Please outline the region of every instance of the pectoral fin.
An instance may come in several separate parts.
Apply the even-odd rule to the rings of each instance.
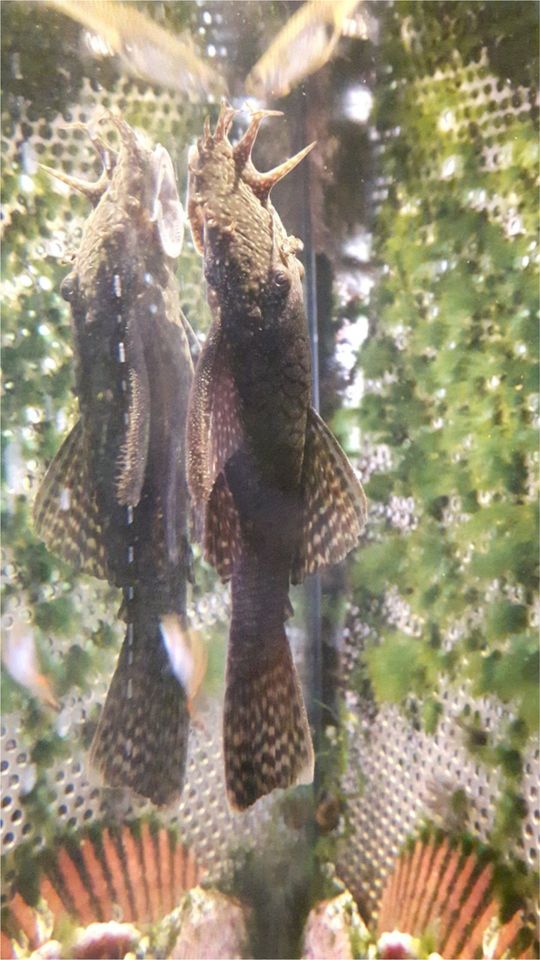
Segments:
[[[76,568],[103,579],[109,579],[109,574],[100,513],[90,481],[82,425],[79,421],[66,438],[48,469],[35,500],[33,514],[36,532],[45,543],[48,549]]]
[[[198,361],[194,376],[188,416],[188,483],[195,507],[204,507],[208,502],[216,479],[230,457],[241,446],[243,434],[238,412],[238,398],[229,366],[227,346],[221,333],[219,319],[212,326]]]
[[[294,560],[291,575],[292,583],[299,583],[307,576],[326,566],[338,563],[357,545],[366,520],[367,506],[363,489],[341,447],[315,410],[311,408],[308,413],[303,469],[303,533],[299,549]]]
[[[150,423],[149,413],[150,407],[149,391],[145,366],[140,364],[138,369],[131,365],[125,382],[128,395],[128,409],[125,435],[117,460],[116,494],[119,505],[136,507],[139,502],[145,475],[149,437]]]
[[[188,419],[188,482],[195,512],[201,512],[204,518],[202,537],[206,559],[213,565],[224,582],[231,577],[233,561],[238,549],[240,537],[238,516],[232,495],[226,482],[224,470],[226,463],[242,444],[243,434],[239,416],[239,403],[228,360],[227,344],[222,336],[218,317],[211,329],[200,356],[195,372]]]
[[[204,555],[206,560],[213,565],[223,582],[230,580],[233,570],[234,560],[240,556],[241,538],[239,520],[232,494],[228,487],[223,473],[220,473],[213,487],[206,510],[204,540]]]
[[[201,353],[201,345],[191,325],[182,310],[180,310],[180,321],[184,330],[188,343],[191,357],[193,364],[197,361]]]
[[[154,189],[153,208],[151,214],[151,219],[156,222],[160,242],[164,253],[175,260],[180,255],[183,244],[185,216],[181,201],[179,199],[173,165],[170,156],[165,148],[157,143],[152,155],[152,165],[154,177]]]

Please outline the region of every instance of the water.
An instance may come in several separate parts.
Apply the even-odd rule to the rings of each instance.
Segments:
[[[181,924],[187,938],[199,911],[215,917],[207,956],[225,956],[228,937],[243,937],[242,956],[308,956],[307,935],[315,956],[331,956],[321,920],[303,931],[310,908],[348,887],[367,926],[363,928],[349,901],[335,906],[339,955],[367,955],[368,944],[395,927],[421,942],[379,945],[379,955],[467,954],[512,937],[496,925],[500,904],[526,943],[538,844],[536,493],[537,489],[537,217],[533,199],[538,147],[536,130],[537,10],[531,3],[371,4],[367,15],[335,4],[327,30],[341,33],[327,64],[319,67],[320,34],[309,20],[296,47],[280,47],[268,82],[292,87],[277,99],[245,80],[298,3],[139,3],[136,8],[181,45],[189,35],[198,59],[133,24],[121,49],[109,25],[82,23],[51,5],[3,4],[3,564],[2,850],[5,856],[4,902],[17,882],[25,899],[33,903],[42,850],[59,856],[49,880],[84,927],[93,920],[131,920],[137,929],[168,914],[205,870],[210,887],[235,896],[252,911],[247,927],[226,901],[200,898]],[[271,198],[287,230],[304,243],[304,297],[312,353],[313,401],[337,435],[367,489],[370,515],[362,543],[343,566],[330,568],[290,592],[296,615],[286,623],[313,730],[317,762],[314,786],[275,792],[241,814],[228,808],[224,787],[221,720],[231,596],[194,547],[195,585],[188,591],[191,626],[207,657],[205,682],[194,706],[186,780],[180,801],[163,811],[121,790],[102,788],[87,755],[122,639],[118,590],[62,561],[36,538],[30,511],[41,477],[77,415],[69,305],[59,294],[90,210],[87,198],[45,174],[40,163],[91,182],[101,175],[100,150],[80,125],[114,145],[95,123],[102,110],[111,108],[169,152],[182,201],[186,195],[188,149],[201,134],[206,115],[215,123],[225,86],[237,114],[231,136],[239,139],[249,122],[249,108],[279,108],[285,115],[264,120],[253,156],[258,169],[267,171],[315,139],[316,151],[274,189]],[[465,888],[442,834],[475,853],[482,842],[503,881],[483,893],[484,918],[465,931],[444,909],[471,898],[482,876],[480,860]],[[176,273],[182,310],[202,343],[211,323],[199,255],[187,230]],[[423,827],[427,846],[417,850],[408,891],[384,894],[401,848]],[[147,955],[169,955],[179,924],[172,922],[146,945]],[[99,842],[93,858],[81,842],[91,825]],[[65,862],[66,849],[81,880],[76,888]],[[121,299],[123,282],[115,275],[110,295]],[[125,364],[126,340],[118,340],[117,362]],[[9,932],[31,951],[16,922]]]

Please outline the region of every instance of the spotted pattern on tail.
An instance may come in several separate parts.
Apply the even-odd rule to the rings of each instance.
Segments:
[[[235,673],[234,662],[229,661],[224,712],[224,741],[226,785],[229,802],[233,808],[242,810],[277,787],[285,788],[298,783],[310,783],[313,778],[314,758],[312,742],[301,689],[286,638],[283,633],[279,659],[265,670],[258,666],[258,675]]]
[[[339,563],[357,545],[365,523],[367,511],[366,500],[362,487],[340,445],[315,411],[310,408],[308,415],[303,471],[304,522],[301,543],[293,564],[291,579],[293,583],[302,582],[305,577],[328,565]]]
[[[91,749],[91,762],[102,774],[106,783],[111,786],[128,787],[136,793],[149,799],[158,806],[167,805],[180,795],[184,782],[189,726],[187,691],[176,676],[164,644],[158,621],[154,617],[147,623],[142,615],[135,623],[128,623],[127,632],[102,712]]]
[[[80,420],[67,436],[48,469],[35,500],[33,513],[36,532],[50,550],[76,568],[100,578],[109,579],[109,575],[100,514],[89,476],[82,426]]]

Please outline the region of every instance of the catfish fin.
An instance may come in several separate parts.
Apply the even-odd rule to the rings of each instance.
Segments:
[[[46,545],[48,549],[76,568],[102,579],[110,579],[105,546],[103,540],[103,529],[99,508],[90,481],[82,424],[78,421],[66,438],[47,470],[34,502],[33,515],[36,532]]]
[[[241,538],[239,520],[233,497],[227,485],[224,474],[220,473],[216,480],[209,499],[206,512],[204,536],[204,555],[206,560],[213,565],[223,582],[229,581],[232,575],[234,560],[240,556]]]
[[[307,576],[326,566],[338,563],[357,545],[366,520],[367,504],[363,488],[339,443],[314,409],[310,407],[308,414],[302,478],[303,498],[303,528],[300,546],[293,561],[291,577],[293,583],[299,583]]]
[[[207,505],[216,479],[232,454],[241,446],[243,435],[238,414],[238,397],[229,366],[227,346],[221,333],[219,317],[214,322],[200,355],[195,372],[188,415],[188,482],[195,509]]]
[[[149,390],[145,366],[140,369],[130,365],[126,387],[129,397],[126,429],[123,443],[117,460],[116,497],[120,505],[136,507],[139,502],[145,475],[150,428],[149,413],[150,407]]]
[[[151,212],[151,220],[156,222],[158,234],[163,252],[174,260],[180,255],[183,244],[185,216],[182,204],[179,198],[174,170],[171,158],[167,151],[161,144],[157,144],[153,151],[151,159],[151,167],[153,172],[154,186],[153,208]]]
[[[177,615],[167,615],[161,621],[144,611],[137,611],[133,620],[128,622],[126,634],[91,747],[90,762],[101,774],[106,785],[117,787],[128,787],[139,795],[149,799],[158,806],[165,806],[178,799],[183,787],[186,764],[189,727],[189,710],[188,693],[181,678],[192,675],[193,665],[186,626]]]
[[[180,321],[186,335],[188,341],[192,362],[195,363],[198,359],[201,353],[201,344],[190,323],[182,310],[180,310]]]

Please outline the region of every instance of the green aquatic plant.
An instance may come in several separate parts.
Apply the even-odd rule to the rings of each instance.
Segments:
[[[381,14],[380,70],[375,100],[376,122],[381,140],[380,175],[389,186],[374,219],[375,259],[383,268],[371,302],[371,332],[357,359],[367,386],[359,412],[360,426],[374,442],[386,445],[392,466],[373,475],[365,488],[369,499],[382,507],[371,526],[372,542],[358,555],[353,571],[356,604],[366,610],[377,639],[364,657],[377,700],[403,703],[412,696],[423,702],[423,723],[429,733],[437,726],[439,685],[467,683],[473,695],[493,697],[507,705],[512,721],[490,742],[464,727],[464,743],[504,776],[495,836],[502,845],[511,819],[518,823],[525,807],[518,788],[525,742],[538,729],[537,512],[538,254],[534,181],[537,173],[538,145],[530,87],[538,33],[537,12],[529,5],[515,4],[401,3]],[[389,624],[386,600],[390,585],[409,608],[407,624]],[[393,498],[411,498],[413,517],[406,530],[392,521]]]

